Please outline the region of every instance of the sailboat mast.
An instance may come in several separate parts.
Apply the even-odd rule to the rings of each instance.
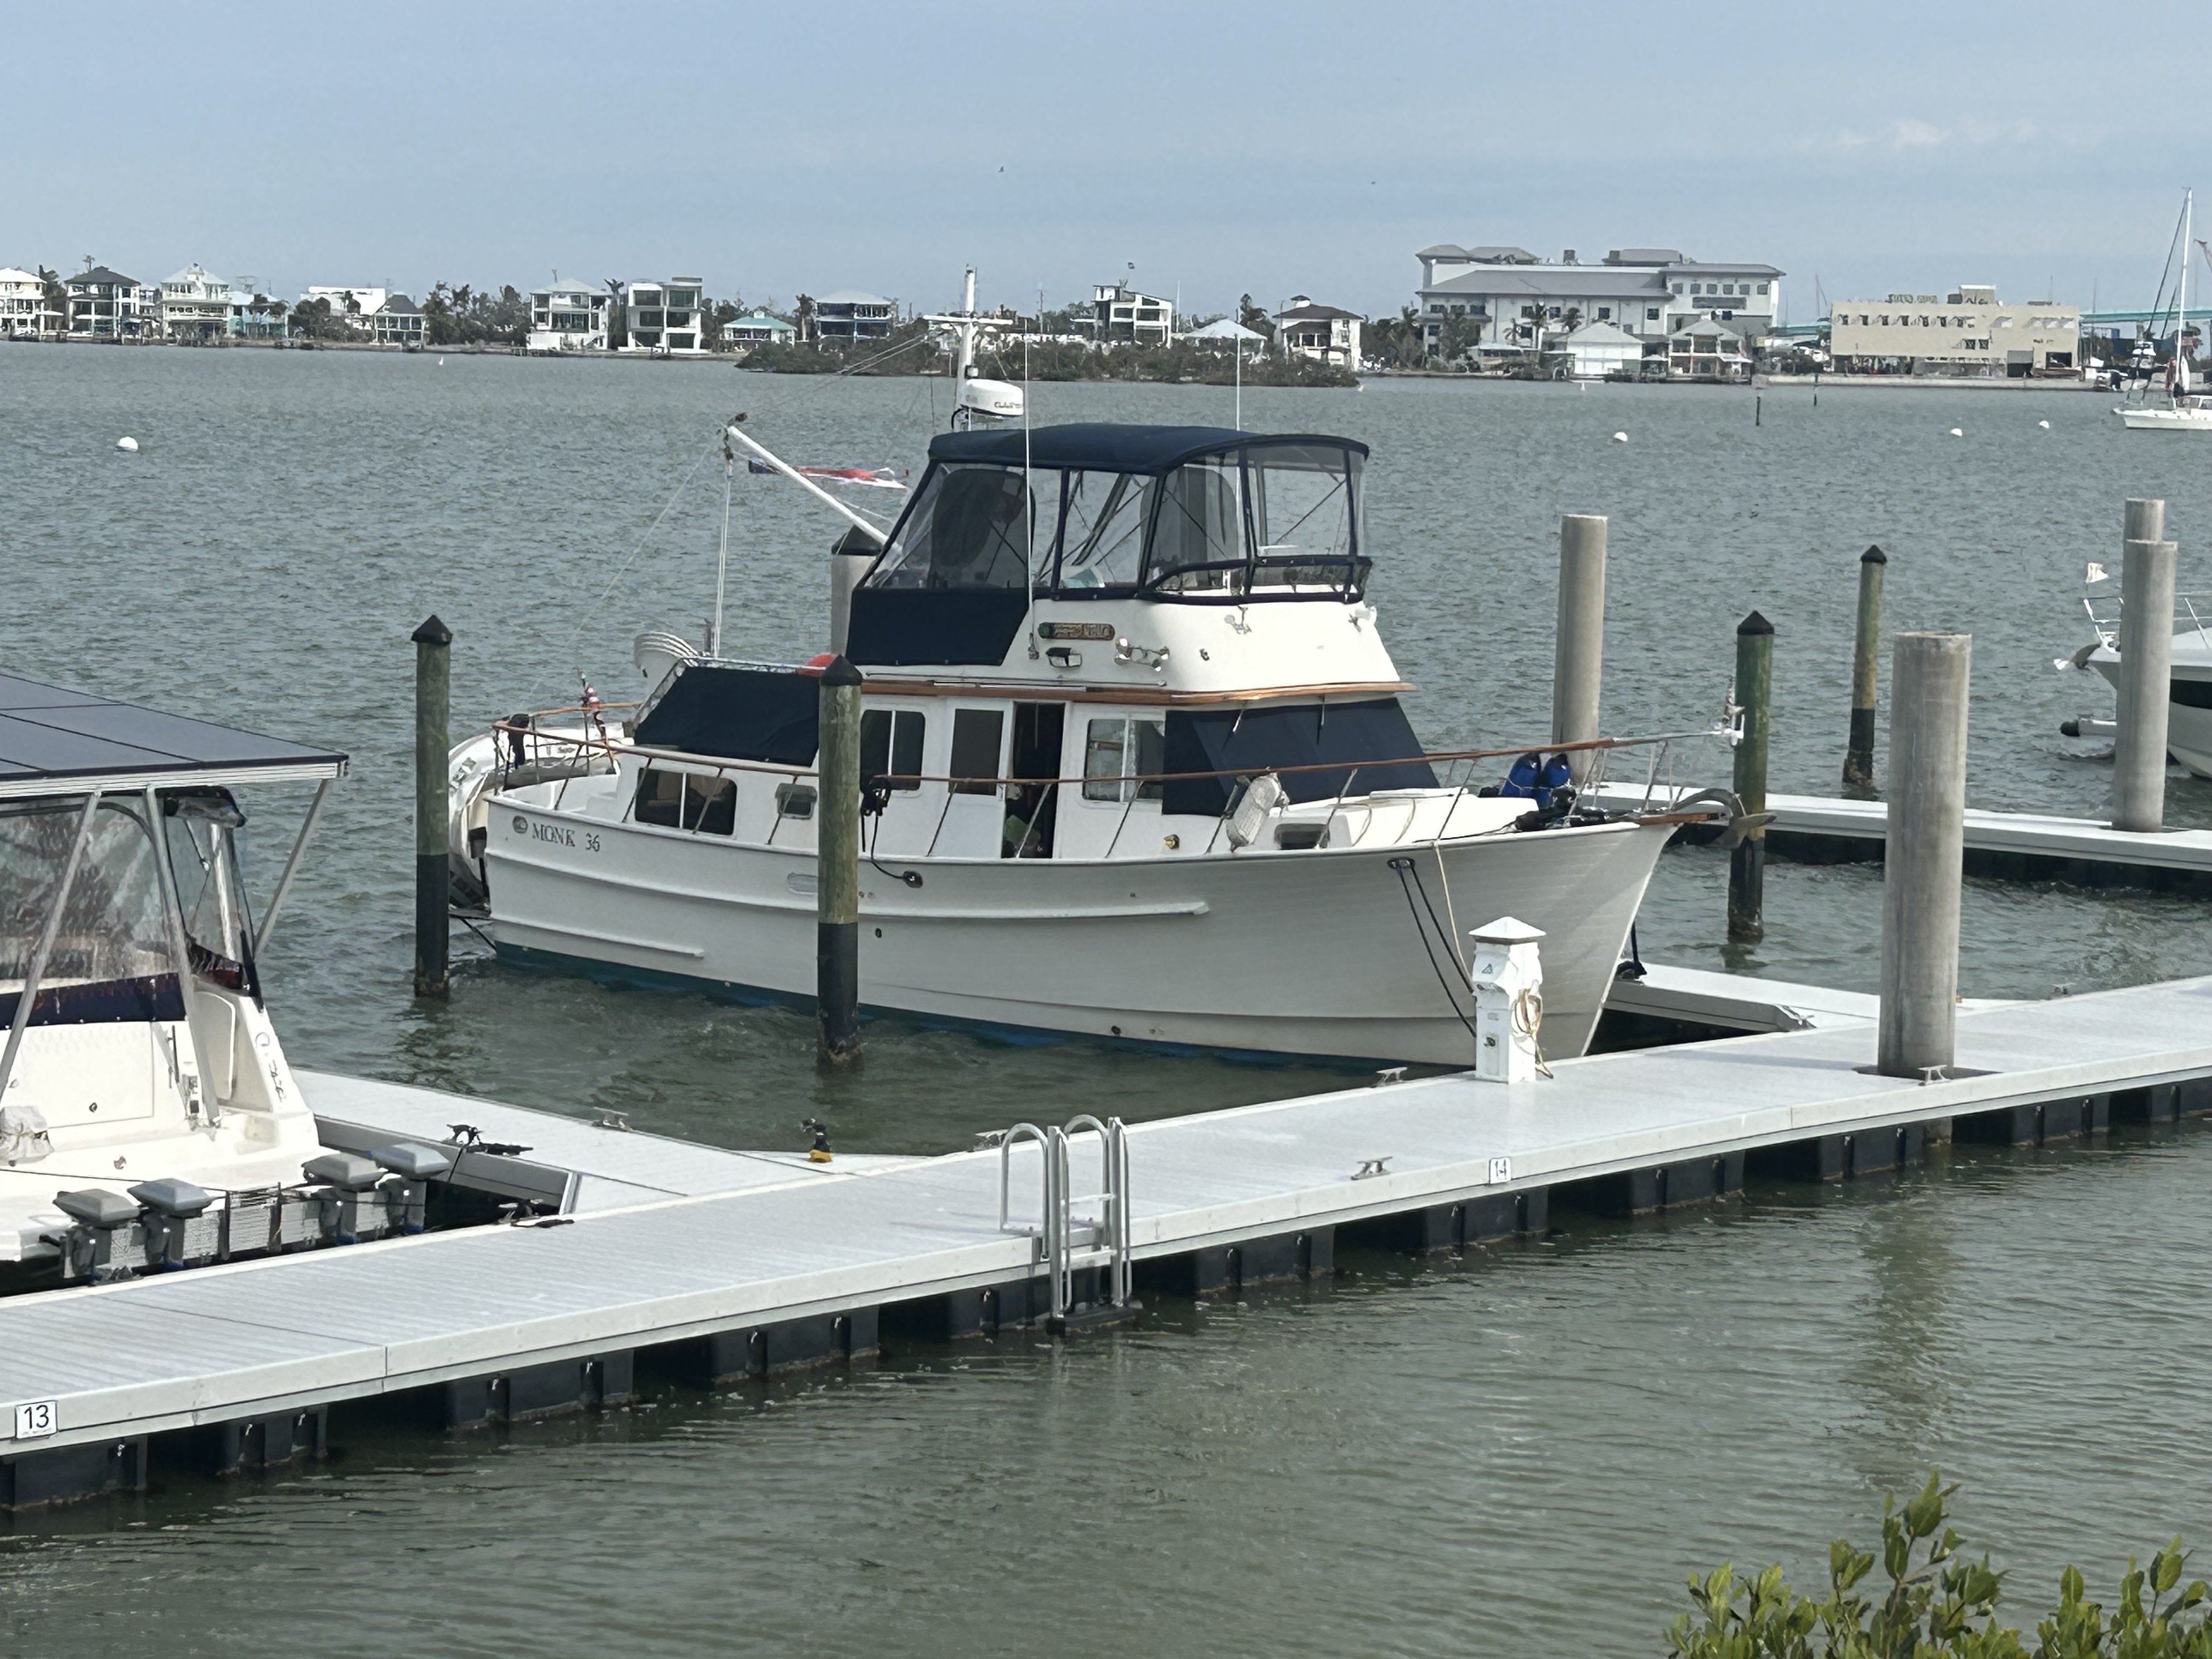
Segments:
[[[2185,350],[2187,270],[2189,267],[2187,252],[2193,232],[2193,187],[2185,191],[2182,250],[2179,280],[2177,294],[2178,320],[2174,351],[2175,371],[2173,383],[2177,398],[2189,392]]]

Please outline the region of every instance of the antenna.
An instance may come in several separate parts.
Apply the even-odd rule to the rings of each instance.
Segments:
[[[1030,481],[1031,443],[1030,338],[1025,332],[1023,343],[1024,499],[1025,529],[1025,582],[1029,608],[1033,611],[1035,600],[1035,574],[1034,538],[1036,514]]]
[[[734,451],[726,435],[723,447],[726,466],[725,509],[720,534],[713,619],[707,644],[708,656],[718,659],[721,655],[728,539],[734,471]]]

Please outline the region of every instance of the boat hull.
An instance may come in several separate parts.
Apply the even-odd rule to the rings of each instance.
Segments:
[[[1240,1051],[1457,1065],[1474,1063],[1468,995],[1442,941],[1510,914],[1545,931],[1543,1050],[1556,1059],[1585,1048],[1668,827],[1621,823],[1414,844],[1144,860],[867,860],[861,867],[860,999],[870,1008],[967,1023]],[[804,999],[814,993],[816,921],[812,852],[722,842],[629,824],[587,823],[502,796],[492,804],[488,846],[493,934],[501,948],[582,960],[599,968]]]
[[[2124,409],[2118,410],[2124,429],[2176,432],[2212,433],[2212,409]]]

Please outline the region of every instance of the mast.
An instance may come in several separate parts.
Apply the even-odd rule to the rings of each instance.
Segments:
[[[2174,399],[2178,404],[2189,392],[2187,361],[2184,354],[2185,349],[2187,272],[2189,265],[2186,250],[2191,245],[2193,204],[2193,187],[2185,191],[2179,281],[2177,294],[2177,330],[2174,350],[2175,370],[2172,385]]]

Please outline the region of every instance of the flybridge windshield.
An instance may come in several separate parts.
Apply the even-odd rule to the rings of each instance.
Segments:
[[[1358,496],[1363,451],[1343,440],[1303,439],[1247,441],[1179,456],[1156,471],[1042,464],[1054,447],[1042,443],[1025,471],[1018,449],[1003,459],[937,459],[866,585],[877,589],[1032,590],[1071,598],[1146,593],[1165,598],[1237,602],[1268,598],[1357,598],[1368,573]]]

